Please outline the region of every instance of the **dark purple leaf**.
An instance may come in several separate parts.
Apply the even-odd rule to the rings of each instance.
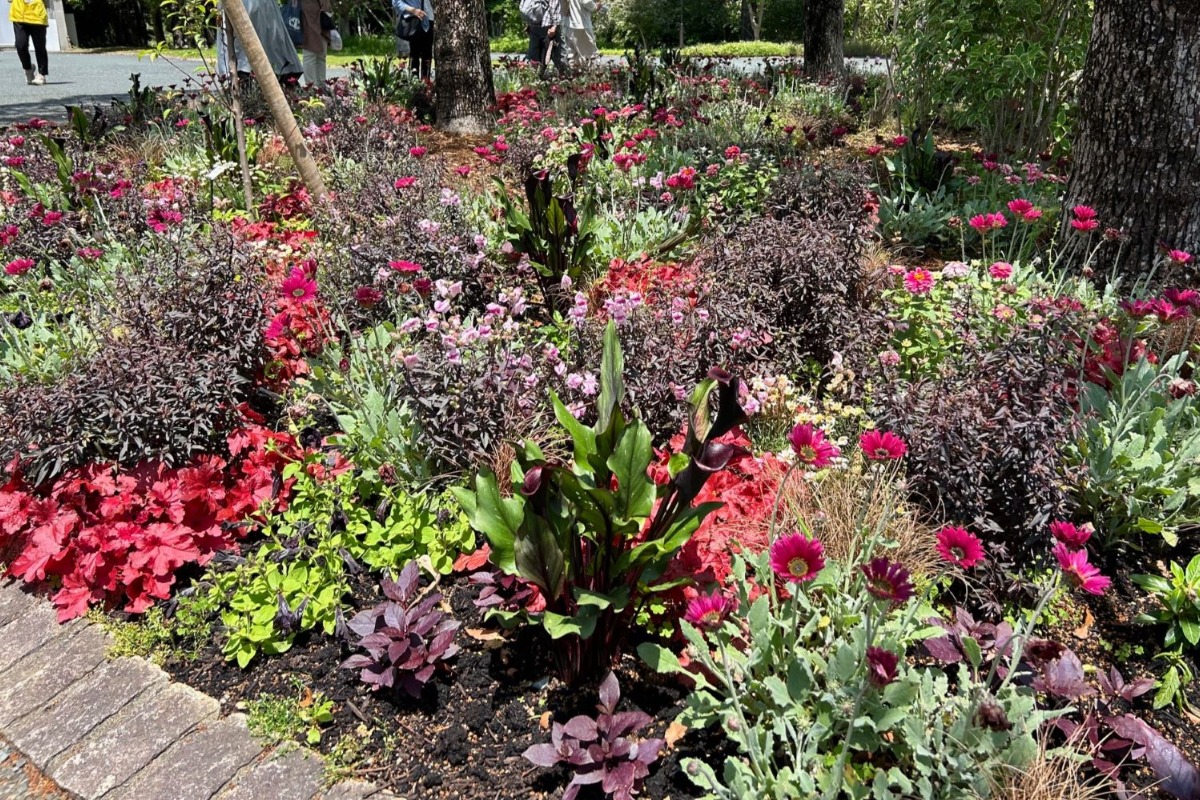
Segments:
[[[1179,749],[1142,720],[1132,715],[1106,717],[1106,721],[1117,734],[1125,737],[1144,747],[1146,760],[1160,782],[1157,786],[1180,800],[1200,800],[1200,772]]]
[[[580,715],[573,718],[564,725],[564,729],[566,734],[580,740],[589,741],[595,740],[598,736],[598,731],[595,719]]]
[[[945,664],[954,664],[963,660],[964,655],[957,645],[948,637],[927,638],[921,643],[930,656]]]
[[[610,671],[599,687],[599,696],[602,709],[607,713],[611,714],[615,709],[620,697],[620,692],[618,680],[613,672]]]

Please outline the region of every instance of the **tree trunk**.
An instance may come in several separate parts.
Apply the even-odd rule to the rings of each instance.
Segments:
[[[739,39],[743,41],[750,41],[757,40],[757,36],[754,29],[754,10],[750,0],[741,0],[740,9]]]
[[[1080,88],[1079,129],[1073,148],[1074,163],[1067,195],[1067,210],[1082,203],[1096,209],[1101,226],[1118,228],[1127,236],[1120,271],[1133,277],[1151,271],[1160,243],[1200,255],[1200,3],[1195,0],[1096,0],[1092,33]],[[1102,248],[1098,272],[1112,265],[1116,248]]]
[[[247,11],[241,0],[222,0],[229,25],[242,45],[252,71],[279,131],[309,193],[314,200],[320,200],[327,192],[315,161],[307,149],[297,123]],[[232,71],[236,71],[237,57],[231,40],[227,48],[226,62]]]
[[[483,0],[440,0],[437,9],[437,20],[435,24],[435,61],[436,65],[435,94],[437,127],[448,132],[477,134],[486,133],[494,121],[489,107],[495,102],[485,6]]]
[[[843,44],[843,24],[845,0],[808,0],[805,11],[804,64],[806,74],[813,78],[843,78],[846,74]]]

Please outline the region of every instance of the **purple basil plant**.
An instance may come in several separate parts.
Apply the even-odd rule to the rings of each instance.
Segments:
[[[616,712],[620,691],[617,677],[611,671],[599,687],[598,717],[578,715],[565,724],[553,723],[550,743],[532,745],[522,755],[536,766],[551,768],[559,764],[566,764],[573,770],[574,775],[561,800],[574,800],[584,785],[598,784],[611,800],[631,800],[639,792],[642,782],[649,773],[649,765],[657,760],[663,745],[663,739],[634,740],[628,737],[648,725],[653,718],[641,711]]]
[[[341,664],[341,668],[361,670],[360,677],[374,692],[384,688],[401,690],[414,698],[418,696],[439,665],[459,652],[453,640],[461,624],[435,608],[441,599],[441,594],[432,594],[413,605],[419,586],[419,571],[415,561],[405,566],[396,580],[385,578],[380,584],[387,601],[359,612],[347,624],[348,630],[361,638],[354,645],[367,653],[353,655]]]

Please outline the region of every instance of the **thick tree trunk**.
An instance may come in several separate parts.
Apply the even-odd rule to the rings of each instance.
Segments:
[[[494,91],[485,6],[483,0],[439,0],[435,27],[435,54],[436,68],[435,91],[437,127],[453,133],[486,133],[494,120],[488,108],[494,104]]]
[[[1092,33],[1080,90],[1079,130],[1073,149],[1073,165],[1066,208],[1081,204],[1095,208],[1102,227],[1118,228],[1129,237],[1119,269],[1126,275],[1145,274],[1152,268],[1160,243],[1200,255],[1200,0],[1096,0]],[[1111,265],[1114,251],[1103,247],[1108,262],[1097,265],[1102,269]]]
[[[758,30],[756,30],[755,21],[756,4],[752,4],[750,0],[741,0],[740,13],[739,38],[744,41],[757,41],[759,38]],[[766,0],[759,0],[760,4]]]
[[[843,44],[843,28],[845,0],[808,0],[805,11],[804,64],[806,74],[811,78],[844,77],[846,73]]]

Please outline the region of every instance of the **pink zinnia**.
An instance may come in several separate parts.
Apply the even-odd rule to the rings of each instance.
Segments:
[[[410,147],[409,152],[410,156],[415,158],[419,158],[423,156],[428,152],[426,148],[420,145],[416,146]]]
[[[421,265],[414,262],[403,260],[389,261],[389,267],[399,272],[408,274],[420,272],[422,269]]]
[[[813,580],[821,569],[825,566],[823,545],[818,539],[809,539],[798,533],[792,533],[776,540],[770,547],[770,563],[773,571],[781,579],[788,582],[801,582]]]
[[[927,270],[919,268],[905,273],[904,281],[904,285],[907,291],[915,295],[923,295],[927,294],[932,290],[934,283],[933,275]]]
[[[1006,262],[995,262],[989,268],[989,273],[992,278],[999,280],[1006,280],[1012,276],[1013,268],[1011,264]]]
[[[13,276],[18,276],[27,272],[35,266],[35,262],[27,258],[19,258],[8,263],[5,268],[6,274]]]
[[[1038,219],[1042,216],[1042,211],[1033,206],[1029,200],[1022,198],[1011,200],[1007,205],[1010,211],[1016,217],[1026,222],[1032,222]]]
[[[284,296],[292,300],[302,303],[310,301],[317,295],[317,283],[309,277],[301,267],[295,267],[281,285],[281,291]]]
[[[941,529],[936,535],[937,543],[936,548],[940,556],[946,561],[964,568],[970,568],[982,562],[985,558],[983,548],[980,540],[962,527],[947,526]]]
[[[899,660],[898,656],[891,651],[874,646],[869,646],[866,655],[869,681],[875,686],[879,688],[885,687],[896,679]]]
[[[1167,324],[1187,318],[1190,314],[1189,309],[1183,306],[1177,306],[1168,299],[1159,299],[1154,302],[1154,311],[1160,322]]]
[[[825,439],[825,432],[808,423],[804,423],[793,428],[788,437],[793,450],[801,462],[813,469],[821,469],[829,465],[840,453],[840,449]]]
[[[737,603],[719,592],[715,592],[708,595],[696,597],[688,602],[684,620],[700,628],[712,629],[717,627],[737,608]]]
[[[1185,288],[1169,288],[1164,291],[1164,297],[1171,302],[1177,305],[1191,308],[1195,310],[1200,310],[1200,292],[1195,289]]]
[[[1052,521],[1049,526],[1050,531],[1055,540],[1064,544],[1071,548],[1078,549],[1083,547],[1091,537],[1092,531],[1089,526],[1078,527],[1067,521]]]
[[[394,188],[398,190],[409,188],[415,185],[417,181],[416,177],[406,176],[397,179],[394,183]]]
[[[726,160],[732,160],[738,158],[741,153],[741,149],[735,145],[730,145],[724,152],[724,156]]]
[[[1074,217],[1071,221],[1071,226],[1076,230],[1083,232],[1088,232],[1097,229],[1099,225],[1096,211],[1090,207],[1082,205],[1073,207],[1072,212]]]
[[[886,431],[871,430],[861,435],[860,440],[860,446],[866,458],[870,460],[897,460],[903,457],[907,450],[907,446],[903,440],[892,432]]]
[[[912,597],[914,592],[909,572],[900,564],[879,556],[860,568],[866,578],[868,592],[877,598],[896,604],[904,603]]]
[[[472,169],[469,165],[463,165],[456,167],[456,173],[463,177],[468,177],[471,173]]]
[[[1086,550],[1075,550],[1060,542],[1055,547],[1053,551],[1055,557],[1065,576],[1074,586],[1094,595],[1102,595],[1111,583],[1110,579],[1101,574],[1098,568],[1088,562],[1088,556]]]

